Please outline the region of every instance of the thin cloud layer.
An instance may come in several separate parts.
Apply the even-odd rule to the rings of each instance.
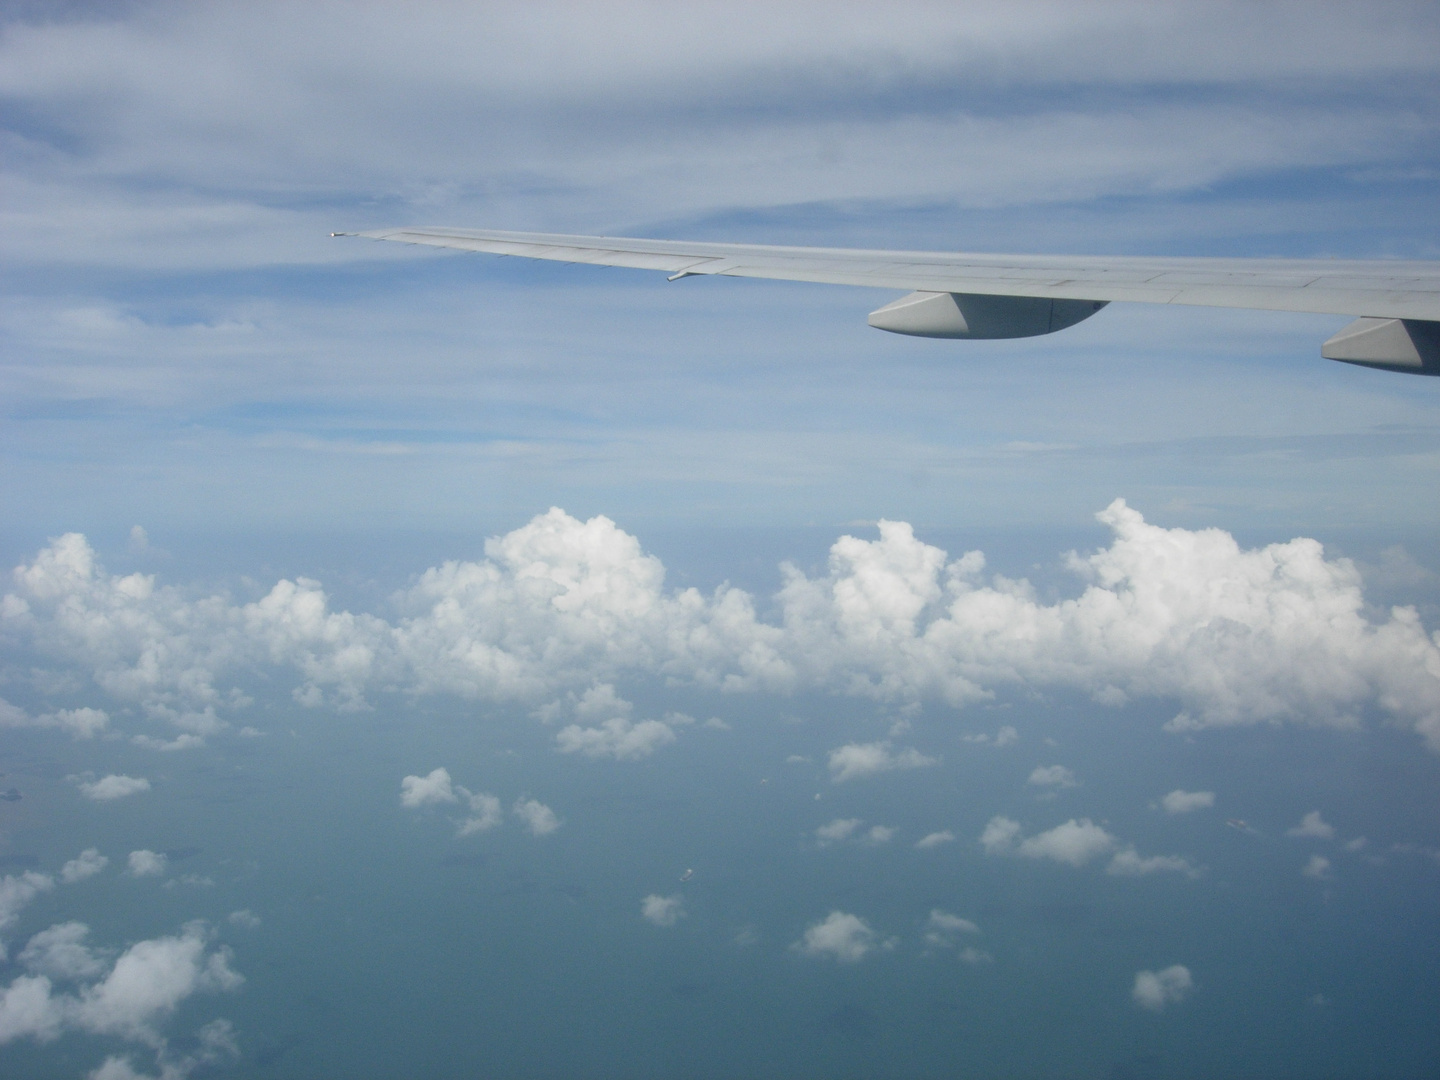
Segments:
[[[661,562],[606,517],[580,521],[555,508],[486,545],[486,560],[434,567],[397,600],[399,619],[331,610],[319,582],[282,580],[261,601],[236,605],[223,596],[193,597],[144,575],[110,576],[81,535],[64,535],[16,570],[0,611],[5,635],[66,674],[87,674],[93,689],[201,737],[221,731],[246,708],[248,672],[289,673],[301,704],[365,708],[367,694],[390,690],[542,705],[568,692],[577,722],[559,732],[560,750],[621,759],[643,757],[676,737],[670,724],[629,720],[623,700],[597,692],[619,676],[660,678],[738,693],[832,692],[903,703],[936,700],[963,707],[1009,689],[1072,689],[1114,706],[1139,698],[1178,704],[1172,732],[1268,721],[1354,728],[1366,713],[1389,714],[1440,751],[1440,647],[1411,608],[1394,608],[1382,622],[1368,617],[1359,574],[1347,559],[1328,560],[1318,542],[1302,539],[1246,551],[1222,530],[1160,529],[1118,499],[1097,517],[1114,532],[1110,546],[1068,562],[1085,587],[1075,598],[1044,604],[1026,582],[986,576],[979,551],[952,561],[902,522],[880,522],[877,540],[843,537],[832,546],[827,574],[813,579],[787,565],[775,623],[758,618],[754,597],[736,588],[666,590]],[[882,742],[842,746],[829,755],[835,782],[932,763],[918,751]],[[142,789],[116,776],[96,783],[97,797]],[[1035,781],[1063,784],[1067,774],[1051,769]]]

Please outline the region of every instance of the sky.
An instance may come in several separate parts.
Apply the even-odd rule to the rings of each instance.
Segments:
[[[1116,304],[1056,336],[993,343],[907,339],[865,325],[890,290],[665,275],[416,249],[329,234],[412,224],[769,243],[961,251],[1428,259],[1440,257],[1440,28],[1430,4],[477,4],[55,3],[0,5],[0,856],[0,1071],[19,1077],[563,1076],[1417,1077],[1440,1069],[1440,513],[1440,382],[1323,361],[1318,349],[1346,317]]]

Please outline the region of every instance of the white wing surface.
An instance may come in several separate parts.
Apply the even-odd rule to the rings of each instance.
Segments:
[[[911,290],[915,293],[874,313],[870,324],[902,333],[939,337],[1017,337],[1063,329],[1113,301],[1243,308],[1346,315],[1363,318],[1328,341],[1323,353],[1336,359],[1425,374],[1440,372],[1440,285],[1440,263],[1418,261],[1006,255],[792,247],[527,233],[451,228],[411,227],[346,235],[529,258],[663,271],[672,278],[696,275],[725,275]]]

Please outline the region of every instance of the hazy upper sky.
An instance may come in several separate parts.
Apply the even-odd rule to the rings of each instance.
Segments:
[[[331,238],[330,232],[415,224],[802,244],[1010,252],[1440,258],[1440,23],[1431,4],[440,4],[0,3],[0,558],[0,852],[0,1073],[37,1077],[516,1076],[1426,1076],[1440,1068],[1440,574],[1440,383],[1322,361],[1318,348],[1345,317],[1116,305],[1054,337],[1002,342],[923,341],[877,332],[864,319],[895,292],[543,264]]]

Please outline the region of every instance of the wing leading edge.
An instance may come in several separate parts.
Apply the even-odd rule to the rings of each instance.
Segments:
[[[1259,309],[1356,316],[1358,320],[1324,343],[1322,356],[1416,374],[1440,374],[1440,262],[1376,260],[1323,260],[1007,255],[793,247],[418,227],[334,234],[548,260],[663,271],[671,278],[720,275],[911,290],[911,295],[873,312],[871,326],[914,336],[969,338],[1021,337],[1052,332],[1070,326],[1113,301]]]

